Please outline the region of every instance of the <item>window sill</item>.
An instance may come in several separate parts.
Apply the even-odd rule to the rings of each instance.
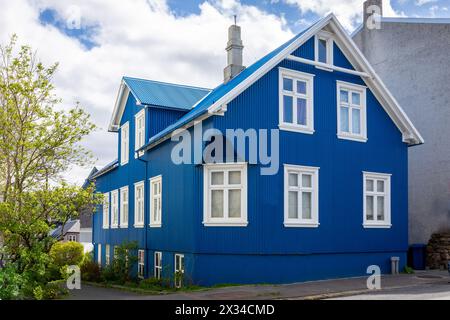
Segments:
[[[149,227],[152,228],[161,228],[162,226],[162,224],[149,224]]]
[[[144,228],[144,224],[134,224],[134,228]]]
[[[246,227],[248,224],[248,222],[202,222],[205,227]]]
[[[118,227],[118,225],[111,225],[111,229],[117,229]]]
[[[284,225],[285,227],[292,228],[290,227],[297,228],[318,228],[320,224],[321,223],[303,223],[289,222],[285,222]]]
[[[122,166],[124,166],[128,164],[130,162],[127,161],[119,164]]]
[[[308,134],[314,134],[315,130],[313,129],[299,126],[284,124],[279,124],[279,126],[278,126],[280,130],[294,132]]]
[[[109,226],[102,226],[102,229],[109,229]]]
[[[125,224],[121,225],[120,224],[119,228],[124,229],[128,228],[128,224],[125,225]]]
[[[368,139],[364,137],[360,136],[349,135],[341,134],[337,134],[338,139],[349,140],[358,142],[362,142],[364,143],[368,141]]]
[[[363,226],[365,228],[381,228],[388,229],[392,227],[392,224],[374,224],[364,223]]]

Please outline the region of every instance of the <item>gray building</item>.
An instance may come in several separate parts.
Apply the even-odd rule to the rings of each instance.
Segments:
[[[352,36],[357,45],[423,136],[426,143],[409,149],[409,243],[427,243],[432,233],[450,230],[450,34],[450,19],[402,18],[380,18],[379,28],[373,28],[373,21],[370,17],[374,4],[381,8],[381,0],[370,0],[365,3],[364,21],[369,21],[355,31]]]

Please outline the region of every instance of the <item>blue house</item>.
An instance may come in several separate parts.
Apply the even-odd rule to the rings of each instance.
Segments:
[[[126,241],[138,241],[137,276],[173,278],[177,274],[175,285],[189,282],[204,285],[223,283],[280,283],[364,275],[370,265],[378,265],[383,273],[390,272],[390,257],[400,257],[400,269],[405,265],[408,245],[407,147],[423,143],[423,139],[332,13],[248,67],[242,67],[242,45],[239,26],[229,28],[228,65],[224,71],[224,82],[213,90],[124,77],[121,83],[109,130],[118,133],[118,158],[91,176],[99,192],[105,195],[104,202],[93,216],[93,238],[96,260],[103,265],[111,263],[115,247]]]

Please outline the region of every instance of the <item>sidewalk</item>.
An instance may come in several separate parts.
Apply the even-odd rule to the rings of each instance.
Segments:
[[[366,284],[367,277],[361,277],[359,278],[353,278],[318,281],[280,285],[253,285],[229,287],[207,290],[159,295],[142,295],[135,293],[109,288],[103,288],[88,286],[82,286],[82,290],[73,291],[67,299],[83,299],[108,299],[117,300],[126,299],[149,300],[247,300],[281,299],[321,299],[342,297],[374,292],[373,290],[368,290]],[[386,275],[382,276],[381,283],[381,290],[375,291],[381,293],[388,292],[391,290],[414,288],[425,286],[442,285],[446,284],[450,281],[450,277],[447,271],[416,271],[415,274]]]

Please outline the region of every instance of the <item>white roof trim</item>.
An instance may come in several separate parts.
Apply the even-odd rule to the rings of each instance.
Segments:
[[[423,138],[400,106],[396,100],[383,83],[370,64],[344,29],[333,13],[331,13],[311,28],[270,60],[258,70],[213,104],[208,109],[209,115],[220,109],[223,104],[227,104],[279,63],[287,57],[300,46],[325,27],[330,24],[339,41],[346,51],[345,54],[355,68],[359,67],[360,71],[369,74],[371,77],[363,79],[369,88],[374,94],[403,135],[403,141],[411,145],[420,144],[424,142]]]
[[[130,90],[126,84],[122,79],[118,92],[116,99],[115,104],[109,126],[109,131],[113,132],[117,132],[119,130],[120,126],[120,120],[122,117],[130,91]],[[140,102],[136,99],[138,103]]]

